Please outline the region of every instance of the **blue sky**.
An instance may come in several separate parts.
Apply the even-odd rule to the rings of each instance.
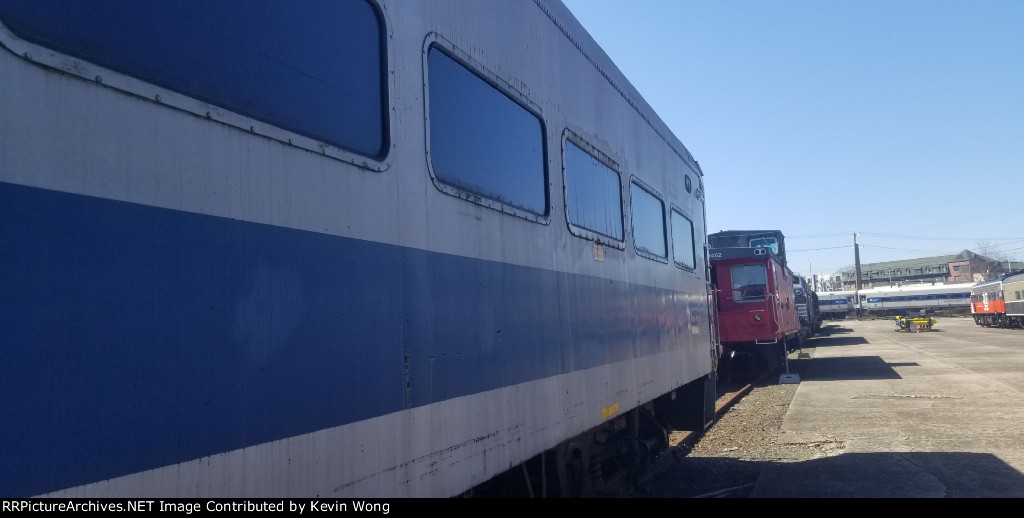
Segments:
[[[706,180],[708,230],[779,229],[785,234],[790,267],[800,274],[825,274],[854,265],[853,236],[856,232],[862,264],[949,254],[968,249],[999,259],[1024,260],[1024,0],[563,0],[567,6],[702,165]]]

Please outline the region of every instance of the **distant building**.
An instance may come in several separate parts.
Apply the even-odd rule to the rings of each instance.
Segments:
[[[997,261],[965,249],[958,254],[906,260],[861,264],[861,289],[886,286],[894,286],[912,284],[955,284],[977,282],[994,278],[1001,273],[1023,267],[1024,263],[1008,261]],[[849,269],[841,272],[843,290],[853,290],[857,288],[855,270]]]
[[[812,277],[812,283],[815,292],[827,292],[842,291],[843,288],[841,275],[835,274],[824,275],[814,274]]]

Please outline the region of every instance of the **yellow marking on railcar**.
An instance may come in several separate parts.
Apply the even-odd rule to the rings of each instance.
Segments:
[[[607,407],[602,408],[601,412],[603,420],[613,415],[618,413],[619,409],[619,403],[615,403]]]

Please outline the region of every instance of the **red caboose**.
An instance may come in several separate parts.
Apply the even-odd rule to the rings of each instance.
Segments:
[[[712,247],[709,251],[715,295],[718,332],[722,346],[722,355],[727,361],[738,355],[751,357],[760,370],[780,366],[791,347],[796,347],[800,328],[791,274],[785,264],[784,256],[779,255],[782,234],[777,231],[757,231],[777,233],[777,242],[761,246],[766,240],[763,235],[753,238],[755,246],[716,246],[711,234],[708,240]],[[732,231],[730,237],[738,233]]]
[[[971,288],[971,312],[977,325],[1003,327],[1006,322],[1006,305],[1003,281],[1009,274],[1002,274],[997,278],[977,283]]]

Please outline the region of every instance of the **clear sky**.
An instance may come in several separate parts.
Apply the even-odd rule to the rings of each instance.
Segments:
[[[708,230],[779,229],[785,235],[790,267],[799,274],[826,274],[854,266],[854,233],[862,264],[952,254],[968,249],[998,259],[1024,261],[1024,0],[563,0],[566,5],[701,164],[705,176]]]

